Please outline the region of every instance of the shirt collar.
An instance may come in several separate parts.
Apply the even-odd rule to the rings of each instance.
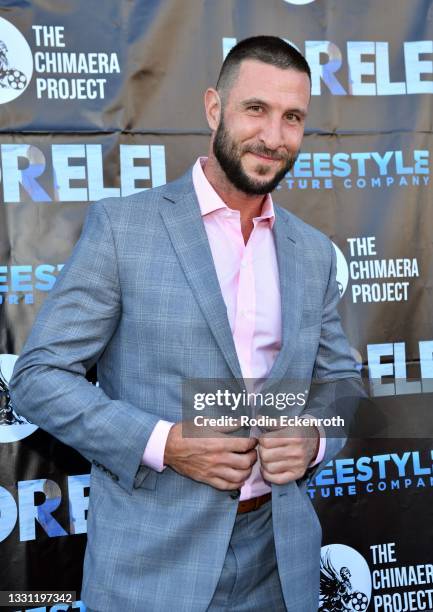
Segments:
[[[203,171],[203,167],[207,160],[207,157],[199,157],[193,167],[192,174],[193,182],[200,208],[202,217],[208,214],[221,209],[230,210],[229,208],[217,193],[209,182]],[[271,229],[275,221],[275,215],[273,203],[271,195],[267,194],[262,205],[261,215],[254,218],[258,221],[269,219]]]

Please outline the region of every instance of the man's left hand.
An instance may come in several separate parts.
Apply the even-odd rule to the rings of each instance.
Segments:
[[[313,459],[317,456],[320,440],[320,436],[317,428],[298,426],[300,427],[287,427],[268,432],[259,437],[257,448],[261,463],[261,469],[262,477],[270,483],[283,484],[302,478]]]

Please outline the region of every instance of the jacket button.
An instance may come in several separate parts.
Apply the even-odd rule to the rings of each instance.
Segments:
[[[233,499],[237,499],[239,498],[241,493],[239,489],[235,489],[237,490],[232,490],[230,493],[230,497]]]

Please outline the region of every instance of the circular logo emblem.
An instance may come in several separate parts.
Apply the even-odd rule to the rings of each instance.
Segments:
[[[336,261],[337,271],[336,276],[340,294],[340,298],[343,296],[347,288],[349,277],[349,271],[348,267],[347,262],[343,253],[336,244],[332,243],[336,254]]]
[[[27,87],[31,79],[33,71],[33,58],[31,50],[25,38],[17,28],[3,18],[0,18],[0,104],[4,104],[13,100],[23,93]]]
[[[296,5],[304,5],[309,4],[315,1],[316,0],[285,0],[285,2]]]
[[[320,581],[320,610],[351,610],[359,612],[363,612],[367,610],[371,598],[372,586],[370,569],[367,563],[360,553],[351,547],[340,544],[333,544],[322,547],[321,552]]]
[[[25,418],[17,413],[11,401],[8,384],[13,372],[14,365],[18,357],[17,355],[5,354],[0,354],[0,442],[14,442],[22,439],[32,434],[39,427],[28,422]]]

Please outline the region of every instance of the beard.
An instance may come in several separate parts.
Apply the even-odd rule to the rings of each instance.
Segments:
[[[291,169],[295,163],[298,153],[284,155],[268,148],[259,143],[247,146],[243,148],[231,138],[229,133],[225,126],[223,116],[221,116],[221,120],[215,133],[213,144],[213,152],[222,169],[231,183],[240,191],[249,195],[264,195],[273,191],[285,176]],[[241,158],[242,154],[248,152],[263,155],[275,159],[285,161],[282,167],[272,178],[261,181],[251,178],[244,170],[241,163]],[[268,166],[259,164],[256,169],[256,172],[264,176],[270,171]]]

